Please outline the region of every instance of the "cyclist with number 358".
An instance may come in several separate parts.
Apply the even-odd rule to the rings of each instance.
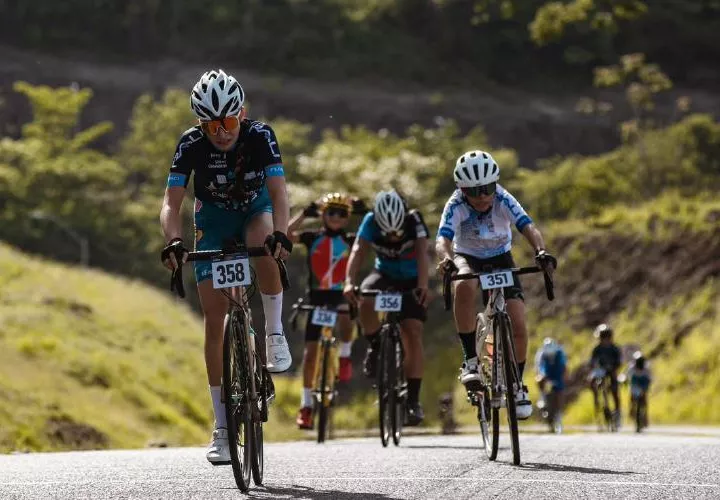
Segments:
[[[423,349],[422,336],[428,298],[428,230],[419,211],[408,209],[406,202],[400,194],[393,190],[378,193],[372,211],[366,214],[361,224],[349,258],[344,293],[350,303],[359,305],[359,319],[369,345],[364,364],[364,374],[370,378],[376,378],[381,326],[372,300],[362,300],[355,293],[356,279],[361,266],[371,249],[376,250],[375,268],[360,285],[361,290],[392,290],[399,292],[415,290],[415,295],[402,302],[400,314],[401,320],[400,327],[405,357],[404,367],[408,385],[406,416],[406,426],[419,425],[425,417],[419,401],[419,396],[423,370]]]
[[[512,225],[526,238],[534,250],[537,264],[551,273],[557,265],[555,258],[546,252],[543,237],[523,208],[511,194],[498,184],[500,173],[499,166],[489,153],[477,150],[467,152],[458,158],[454,171],[454,180],[458,188],[447,202],[442,214],[436,242],[436,249],[439,261],[438,270],[441,274],[448,272],[461,274],[516,267],[511,253]],[[461,369],[460,381],[469,388],[482,382],[478,367],[478,356],[483,354],[476,352],[476,299],[479,282],[474,279],[456,281],[454,285],[454,313],[457,331],[463,348],[464,360]],[[526,361],[528,337],[525,316],[524,297],[519,279],[514,276],[514,282],[504,289],[508,313],[512,324],[517,360],[521,380]],[[516,394],[516,410],[518,419],[528,419],[532,412],[532,405],[525,385]]]
[[[237,80],[221,70],[204,73],[191,91],[190,103],[199,123],[182,134],[170,170],[159,220],[167,243],[160,256],[165,266],[174,270],[186,260],[188,255],[182,235],[182,218],[180,210],[190,178],[194,172],[195,210],[195,249],[200,250],[220,250],[229,241],[240,240],[250,247],[266,246],[270,256],[256,258],[253,265],[258,275],[266,324],[267,367],[270,372],[284,372],[291,366],[291,358],[282,324],[282,286],[278,267],[273,257],[286,258],[292,250],[292,244],[286,235],[289,221],[289,205],[280,150],[273,130],[262,122],[247,119],[244,104],[245,94]],[[223,332],[228,300],[221,290],[213,289],[211,262],[195,262],[195,273],[205,323],[205,359],[215,419],[215,429],[205,457],[214,464],[230,462],[225,406],[221,394]],[[222,279],[233,279],[232,273]]]

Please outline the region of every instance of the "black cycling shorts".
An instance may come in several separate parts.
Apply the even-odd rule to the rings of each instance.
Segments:
[[[453,261],[459,270],[459,274],[468,273],[489,272],[493,270],[513,268],[516,267],[511,252],[507,252],[498,256],[486,259],[480,259],[476,257],[465,254],[459,253],[454,256]],[[524,294],[518,276],[513,275],[514,279],[513,285],[504,288],[504,295],[506,299],[515,299],[524,300]],[[488,292],[483,289],[483,304],[487,304],[488,296]]]
[[[328,290],[312,289],[309,294],[309,301],[310,305],[319,306],[326,306],[332,308],[334,308],[346,302],[345,301],[342,290]],[[314,325],[311,320],[312,316],[312,311],[307,311],[309,312],[306,323],[305,342],[317,342],[320,338],[322,326]]]
[[[395,279],[383,274],[377,270],[373,270],[363,281],[360,286],[361,290],[391,290],[401,292],[414,290],[417,286],[417,278],[407,279]],[[404,296],[400,313],[400,319],[415,319],[425,323],[427,317],[426,309],[417,301],[414,295],[409,296]]]

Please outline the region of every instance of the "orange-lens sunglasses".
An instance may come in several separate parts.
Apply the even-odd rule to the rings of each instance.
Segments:
[[[221,119],[207,121],[199,120],[199,122],[201,127],[204,132],[209,135],[218,135],[220,128],[226,132],[233,132],[239,127],[240,121],[238,116],[229,116]]]

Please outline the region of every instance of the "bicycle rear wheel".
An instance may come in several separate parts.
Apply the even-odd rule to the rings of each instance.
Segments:
[[[223,386],[231,461],[233,472],[237,486],[242,491],[247,491],[250,485],[252,440],[249,384],[250,376],[247,368],[249,359],[246,333],[244,323],[236,311],[232,310],[229,314],[225,327],[225,333],[223,345]]]
[[[512,341],[510,337],[512,332],[507,316],[503,315],[498,315],[496,319],[496,323],[498,325],[500,341],[501,340],[503,364],[506,385],[506,410],[508,423],[510,432],[511,444],[514,465],[520,465],[520,452],[518,423],[516,411],[515,396],[515,391],[520,389],[521,384],[514,354],[512,348]]]
[[[257,412],[253,412],[252,417],[252,429],[253,433],[252,446],[252,472],[253,482],[258,486],[262,485],[264,470],[264,450],[263,427],[263,417],[267,412],[266,392],[267,374],[261,363],[259,356],[255,352],[255,364],[254,368],[256,380],[256,393],[258,397],[257,404]]]
[[[392,428],[392,434],[393,442],[397,447],[400,443],[405,416],[407,385],[404,374],[403,359],[404,355],[400,336],[397,330],[398,326],[394,325],[395,331],[391,339],[391,349],[394,354],[393,359],[393,368],[395,383],[393,384],[394,404],[390,407],[393,409]]]
[[[389,340],[389,336],[385,328],[380,332],[381,338],[381,345],[378,366],[378,384],[379,416],[380,436],[383,447],[387,447],[392,429],[392,410],[395,398],[394,393],[394,360],[390,349]]]
[[[317,443],[323,443],[327,437],[330,408],[331,402],[331,393],[334,389],[332,386],[332,377],[330,373],[331,368],[331,343],[329,339],[323,338],[321,341],[320,353],[321,357],[321,368],[319,390],[320,399],[317,404],[318,408],[318,428]]]

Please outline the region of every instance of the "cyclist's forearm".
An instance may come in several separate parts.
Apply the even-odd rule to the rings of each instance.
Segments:
[[[357,275],[359,271],[365,256],[365,251],[359,243],[359,241],[354,244],[354,245],[348,261],[346,276],[346,284],[356,284]]]
[[[533,224],[529,224],[524,228],[522,232],[523,236],[527,239],[530,244],[535,251],[541,250],[545,250],[545,243],[541,233]]]
[[[446,258],[453,258],[452,241],[444,237],[440,237],[440,238],[436,240],[436,248],[437,258],[441,261]]]
[[[279,231],[287,234],[289,222],[289,205],[286,184],[283,177],[273,177],[267,180],[268,190],[272,205],[273,211],[272,215],[274,231]]]
[[[416,240],[416,249],[418,272],[418,287],[423,288],[428,288],[429,280],[429,271],[428,273],[429,260],[427,238],[423,238]]]
[[[159,218],[164,237],[166,242],[171,240],[174,238],[182,238],[182,217],[180,213],[181,202],[182,198],[181,197],[179,203],[174,199],[178,196],[174,196],[166,192],[161,209]]]

